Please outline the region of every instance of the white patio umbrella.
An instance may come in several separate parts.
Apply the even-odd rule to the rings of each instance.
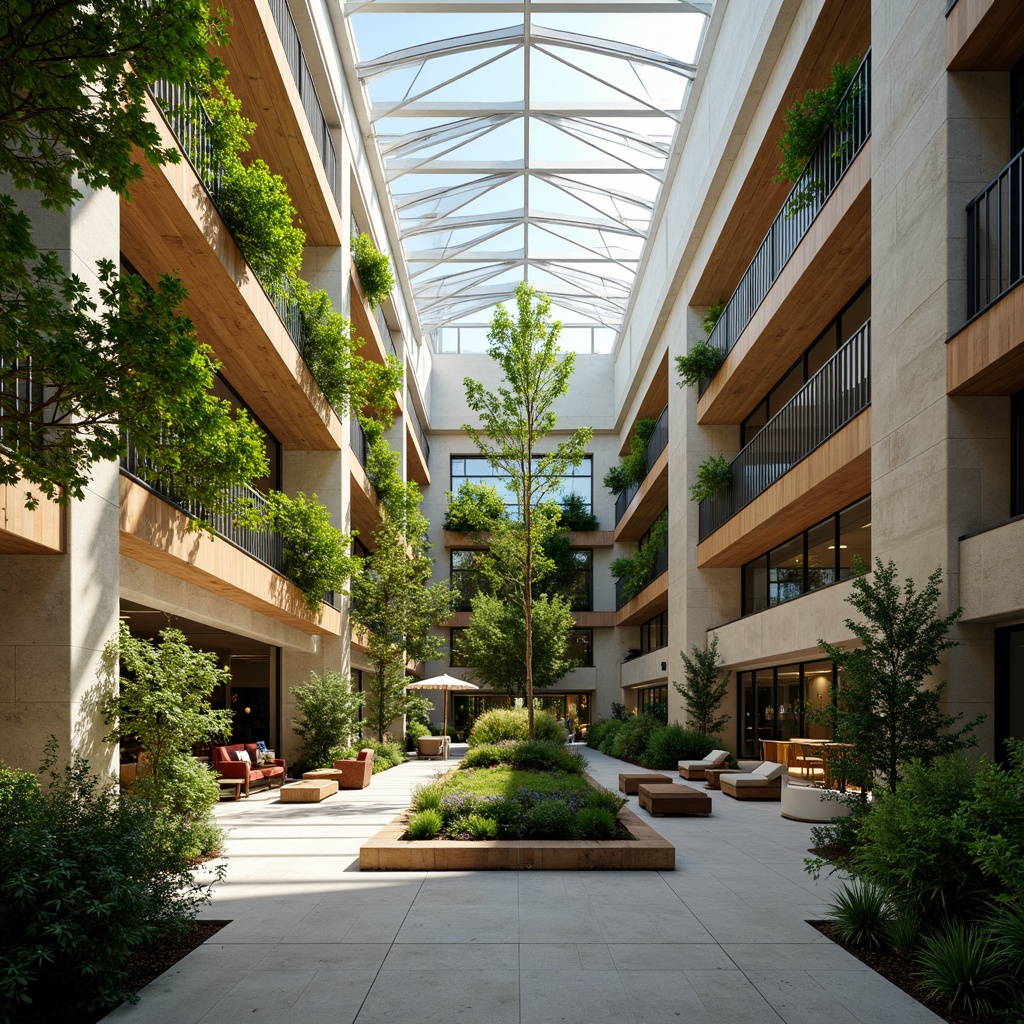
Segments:
[[[407,684],[407,689],[424,690],[443,690],[443,736],[447,736],[447,695],[449,690],[479,690],[478,686],[445,673],[440,675],[413,682]]]

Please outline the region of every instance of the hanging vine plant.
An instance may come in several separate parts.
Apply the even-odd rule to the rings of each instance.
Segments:
[[[732,485],[732,474],[731,463],[721,454],[715,454],[703,460],[698,467],[696,482],[690,487],[690,497],[692,501],[699,503],[724,491]]]
[[[367,233],[362,233],[352,240],[352,257],[363,289],[371,308],[376,309],[389,295],[396,285],[389,257],[377,249]]]

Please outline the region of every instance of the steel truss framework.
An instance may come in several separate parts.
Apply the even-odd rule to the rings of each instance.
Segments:
[[[645,46],[538,24],[545,15],[710,14],[711,3],[663,0],[345,0],[344,15],[449,15],[437,18],[443,37],[358,61],[355,69],[364,91],[392,199],[421,326],[426,333],[471,317],[510,297],[519,280],[532,280],[560,306],[587,322],[618,330],[624,315],[679,118],[687,80],[695,74],[695,65]],[[516,23],[502,28],[452,35],[459,14],[516,16]],[[542,88],[530,74],[546,76]]]

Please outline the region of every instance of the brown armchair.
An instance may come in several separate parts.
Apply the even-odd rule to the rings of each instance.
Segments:
[[[334,761],[333,766],[337,774],[333,777],[338,781],[339,789],[361,789],[369,786],[372,775],[374,752],[372,748],[362,748],[355,759],[347,759]]]

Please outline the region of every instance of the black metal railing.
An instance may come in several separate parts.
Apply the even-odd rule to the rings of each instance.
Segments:
[[[4,418],[10,423],[25,424],[26,418],[41,423],[43,418],[42,407],[44,390],[41,382],[34,377],[31,357],[9,359],[6,363],[0,359],[0,368],[4,369],[0,377],[0,452],[11,452],[20,449],[22,437],[33,429],[26,426],[4,428]]]
[[[668,406],[666,405],[657,422],[647,444],[645,459],[645,476],[650,473],[662,451],[667,447],[668,439]],[[616,525],[621,521],[633,499],[640,489],[641,482],[634,482],[617,496],[615,506],[615,521]]]
[[[308,125],[314,138],[331,191],[340,205],[337,156],[326,118],[316,92],[309,66],[304,54],[295,24],[286,0],[269,0],[270,9],[282,43],[293,79],[299,92]]]
[[[387,322],[383,309],[378,305],[375,310],[375,318],[386,348],[395,359],[398,359],[397,348],[390,327]]]
[[[253,530],[239,525],[230,511],[210,513],[196,502],[182,501],[175,493],[173,483],[162,477],[149,466],[133,445],[129,443],[126,455],[121,458],[121,471],[154,492],[192,518],[206,522],[217,535],[284,576],[283,541],[281,533]],[[232,485],[228,492],[228,507],[245,500],[258,510],[264,508],[267,500],[262,493],[247,485]]]
[[[867,321],[738,454],[731,464],[732,485],[724,491],[701,502],[699,506],[699,540],[703,541],[870,404],[870,321]]]
[[[212,121],[198,93],[190,87],[158,80],[149,84],[150,92],[158,104],[182,150],[195,170],[215,206],[220,212],[219,199],[223,183],[224,170],[212,143],[213,131]],[[264,287],[264,291],[274,306],[291,339],[300,353],[304,351],[304,333],[298,309],[287,293],[278,288],[271,292]]]
[[[654,565],[640,592],[630,597],[625,596],[626,579],[620,579],[616,581],[615,591],[616,601],[616,610],[621,609],[655,580],[668,571],[668,539],[667,532],[657,553]]]
[[[410,401],[407,409],[411,417],[417,439],[426,464],[429,464],[430,447],[425,432],[422,427],[417,414]]]
[[[870,135],[870,50],[865,56],[841,100],[836,115],[796,183],[708,338],[708,343],[727,354],[736,342],[841,179],[860,151]],[[698,391],[702,395],[709,382],[702,381]]]
[[[368,444],[365,433],[357,417],[353,415],[350,421],[350,444],[358,462],[365,470],[368,456]]]
[[[967,206],[967,313],[968,319],[984,310],[1024,278],[1022,255],[1024,248],[1024,150],[1016,155],[982,191]]]

